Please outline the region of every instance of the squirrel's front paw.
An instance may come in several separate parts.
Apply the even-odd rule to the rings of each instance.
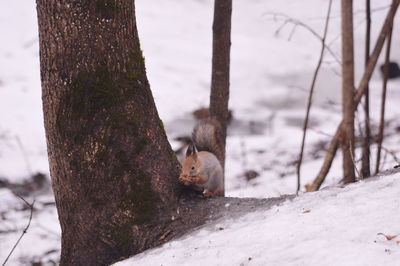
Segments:
[[[214,192],[209,191],[207,192],[203,192],[203,197],[206,198],[212,197],[214,194]]]
[[[185,184],[186,185],[190,184],[191,182],[192,181],[188,178],[182,175],[180,176],[179,177],[179,181]]]
[[[202,184],[206,183],[207,179],[203,177],[199,176],[195,177],[194,176],[191,180],[193,183],[198,184]]]

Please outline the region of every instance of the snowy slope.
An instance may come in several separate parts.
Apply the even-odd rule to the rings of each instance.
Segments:
[[[398,265],[400,258],[400,236],[388,241],[384,235],[391,236],[400,234],[400,200],[399,196],[400,186],[400,173],[393,176],[388,176],[367,182],[360,182],[343,188],[333,187],[319,192],[304,194],[279,206],[274,207],[268,210],[251,213],[237,220],[223,220],[218,223],[213,223],[182,238],[163,245],[162,247],[147,251],[130,259],[114,264],[114,266],[147,265],[152,266],[161,265],[165,266],[184,265],[192,266],[213,265],[320,265],[369,265],[373,266],[386,265]]]

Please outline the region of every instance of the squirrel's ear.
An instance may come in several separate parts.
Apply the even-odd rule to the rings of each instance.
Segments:
[[[190,144],[189,145],[186,153],[186,157],[190,156],[194,155],[193,156],[197,155],[197,151],[198,153],[196,146],[192,143]]]

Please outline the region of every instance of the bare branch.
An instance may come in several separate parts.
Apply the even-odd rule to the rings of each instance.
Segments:
[[[394,160],[397,163],[395,164],[399,164],[400,162],[399,158],[396,156],[396,152],[387,148],[383,146],[381,146],[382,150],[384,150],[387,154],[391,155]]]
[[[379,35],[375,46],[369,60],[362,78],[355,94],[355,109],[360,102],[364,94],[377,62],[380,53],[381,53],[384,42],[386,38],[393,23],[394,17],[398,8],[400,1],[398,0],[394,0],[388,13]],[[333,138],[331,142],[322,166],[317,176],[313,182],[311,186],[312,191],[318,190],[325,178],[330,168],[338,147],[340,132],[343,126],[343,120],[339,125]]]
[[[330,0],[328,5],[328,9],[326,18],[324,31],[321,43],[322,46],[318,63],[314,73],[310,89],[307,106],[306,115],[303,126],[303,133],[301,147],[299,157],[297,164],[297,188],[296,192],[297,194],[300,189],[301,177],[300,178],[301,170],[301,165],[302,163],[304,150],[306,134],[307,130],[312,101],[313,94],[315,85],[319,70],[321,66],[323,59],[325,48],[325,40],[327,35],[330,16],[332,3],[332,0]]]
[[[356,171],[360,179],[363,180],[364,178],[364,177],[360,172],[357,167],[353,152],[351,148],[352,144],[351,142],[349,150],[351,158],[354,168]]]
[[[378,144],[377,153],[377,157],[376,164],[375,173],[376,175],[379,171],[382,145],[384,134],[385,112],[387,85],[389,70],[390,52],[391,48],[392,32],[393,28],[391,27],[387,37],[387,47],[385,57],[384,71],[384,75],[382,93],[381,101],[380,118],[379,130],[377,144]]]
[[[263,15],[267,15],[272,16],[273,21],[277,21],[279,20],[283,21],[281,25],[276,31],[275,34],[279,34],[280,31],[288,24],[294,24],[296,27],[292,29],[292,31],[289,36],[290,36],[289,39],[293,36],[294,32],[293,32],[297,26],[299,26],[305,29],[322,42],[325,48],[331,55],[338,64],[341,65],[341,62],[337,55],[334,53],[330,46],[326,44],[325,40],[325,37],[320,35],[313,29],[310,26],[299,20],[291,17],[283,13],[275,13],[267,12]]]
[[[333,138],[326,153],[326,155],[322,166],[319,173],[318,174],[311,185],[311,190],[309,191],[317,191],[320,187],[325,179],[325,178],[329,171],[336,154],[337,150],[339,146],[340,131],[338,130],[337,129],[336,133]],[[339,127],[340,128],[342,124],[342,122]]]
[[[7,257],[3,263],[2,266],[6,265],[7,262],[10,257],[18,245],[22,238],[27,232],[27,231],[30,226],[32,220],[34,208],[34,205],[35,201],[31,204],[28,203],[24,198],[19,195],[15,193],[13,193],[16,197],[20,198],[30,209],[30,215],[27,226],[24,229],[21,234],[21,235],[12,248]]]
[[[391,5],[385,5],[383,6],[377,7],[369,10],[373,13],[384,11],[390,8]],[[358,9],[353,12],[354,16],[356,16],[360,14],[365,14],[366,10],[367,9]],[[316,16],[314,17],[309,17],[306,19],[313,20],[325,20],[325,17],[320,16]],[[341,15],[339,14],[335,15],[331,15],[331,20],[333,19],[337,19],[341,17]]]

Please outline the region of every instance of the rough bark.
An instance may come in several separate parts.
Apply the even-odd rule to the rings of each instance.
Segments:
[[[222,163],[224,169],[225,157],[225,147],[227,131],[227,123],[229,114],[228,109],[229,94],[230,60],[231,30],[232,0],[215,0],[214,10],[213,33],[213,43],[212,66],[211,94],[210,97],[210,116],[216,119],[221,125],[221,138],[220,138],[222,154],[218,155],[217,156]]]
[[[371,175],[370,170],[370,146],[371,142],[370,123],[369,100],[369,86],[367,83],[367,87],[365,92],[364,103],[364,134],[362,146],[362,163],[361,172],[362,178],[366,178]],[[365,67],[367,66],[369,58],[370,50],[370,45],[371,21],[371,17],[370,0],[366,0],[366,22],[365,57]]]
[[[354,103],[356,108],[365,92],[366,88],[374,70],[379,56],[382,50],[386,36],[388,34],[392,24],[400,2],[399,0],[394,0],[387,15],[384,23],[382,27],[372,53],[360,82],[357,88],[355,95]],[[339,134],[342,129],[343,125],[343,121],[342,120],[338,127],[334,136],[331,141],[327,155],[325,156],[323,164],[312,185],[312,191],[318,190],[320,186],[323,182],[331,166],[335,154],[338,147],[339,139]]]
[[[163,225],[153,223],[170,219],[168,211],[177,207],[179,165],[167,139],[156,109],[146,76],[143,57],[140,48],[134,13],[134,1],[113,1],[99,0],[65,1],[37,0],[37,7],[39,26],[42,93],[44,116],[51,175],[62,232],[62,265],[97,265],[106,264],[117,258],[129,255],[151,246]]]
[[[355,175],[353,162],[351,158],[351,154],[354,154],[354,79],[354,53],[353,30],[353,4],[352,0],[341,0],[342,16],[342,100],[343,122],[343,126],[341,134],[341,144],[343,155],[343,170],[344,182],[346,183],[355,181]]]

